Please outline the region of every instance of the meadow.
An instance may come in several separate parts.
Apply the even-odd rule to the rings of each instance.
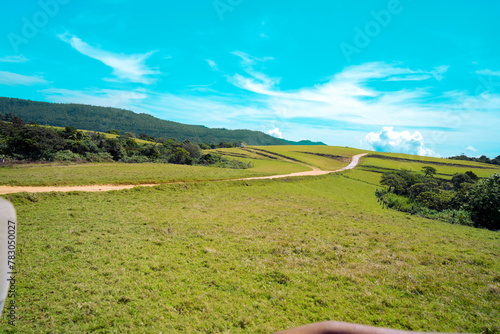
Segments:
[[[367,151],[350,148],[326,146],[267,146],[263,147],[249,147],[257,152],[276,154],[287,157],[293,160],[325,170],[337,170],[347,165],[350,161],[353,155],[369,152]]]
[[[467,171],[473,171],[479,177],[485,178],[494,173],[500,173],[500,166],[488,164],[457,160],[432,158],[424,157],[418,157],[406,155],[387,154],[371,154],[364,158],[360,165],[360,169],[369,171],[384,172],[391,169],[395,170],[400,169],[406,169],[420,172],[424,166],[429,166],[434,167],[437,171],[436,176],[445,179],[451,179],[455,173],[464,173]]]
[[[324,176],[265,180],[165,184],[153,187],[98,193],[79,192],[31,194],[23,193],[5,196],[14,203],[18,212],[18,245],[16,261],[18,282],[16,288],[17,322],[15,327],[8,325],[4,314],[0,323],[0,331],[40,333],[121,332],[206,333],[267,333],[316,321],[333,320],[410,330],[431,331],[496,333],[500,331],[500,236],[497,232],[435,221],[381,208],[374,195],[378,174],[367,170],[358,169]],[[350,156],[344,149],[331,147],[320,153]],[[295,152],[263,148],[296,158]],[[253,162],[264,161],[264,166],[274,159],[257,160]]]
[[[123,163],[87,163],[83,164],[65,163],[32,164],[16,165],[5,167],[0,167],[0,185],[23,186],[52,186],[75,185],[110,184],[135,184],[181,182],[190,182],[208,180],[219,180],[248,177],[265,176],[284,173],[285,174],[309,170],[310,168],[284,161],[245,159],[236,159],[247,163],[251,161],[254,167],[250,169],[240,169],[220,168],[208,166],[198,166],[152,163],[139,163],[135,164]]]

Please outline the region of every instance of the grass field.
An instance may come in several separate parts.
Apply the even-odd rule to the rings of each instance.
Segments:
[[[362,150],[350,148],[326,146],[276,146],[254,147],[250,146],[249,149],[254,149],[266,152],[276,153],[289,158],[294,159],[312,166],[314,166],[324,170],[337,170],[349,164],[351,157],[354,155],[367,152]]]
[[[252,161],[255,167],[248,169],[236,169],[196,166],[165,164],[144,163],[138,164],[114,163],[58,164],[60,163],[16,165],[9,167],[0,167],[0,185],[34,186],[106,184],[133,184],[156,183],[184,181],[216,180],[270,175],[291,173],[310,170],[306,167],[284,161],[262,160],[253,160],[238,158],[238,160],[246,162]]]
[[[16,287],[17,322],[15,327],[8,325],[5,314],[0,322],[0,332],[38,333],[125,332],[200,333],[266,333],[318,321],[333,320],[411,330],[430,331],[498,333],[500,328],[500,233],[421,218],[379,207],[374,194],[380,174],[359,169],[337,174],[292,179],[171,184],[102,193],[73,192],[69,193],[19,194],[4,196],[14,203],[18,212],[17,282]],[[258,160],[249,158],[260,168],[271,168],[269,163],[290,164],[270,159]],[[89,165],[87,174],[112,174],[94,171],[99,165]],[[144,165],[154,176],[154,165]],[[341,151],[331,147],[328,154]]]
[[[464,173],[467,171],[473,171],[478,177],[487,177],[492,174],[496,173],[500,173],[500,166],[473,162],[454,160],[430,158],[420,159],[424,157],[412,157],[417,160],[410,160],[407,155],[403,160],[395,160],[369,156],[364,158],[360,165],[360,169],[370,171],[370,170],[375,171],[384,172],[391,169],[396,170],[402,168],[421,172],[423,166],[433,166],[437,171],[436,176],[445,179],[451,179],[454,173]],[[391,157],[391,155],[385,154],[377,154],[378,156],[385,157]]]

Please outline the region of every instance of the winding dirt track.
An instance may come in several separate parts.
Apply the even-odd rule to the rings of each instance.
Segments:
[[[33,193],[50,192],[67,192],[74,191],[97,192],[117,190],[130,189],[136,187],[151,187],[160,185],[156,183],[154,184],[145,184],[123,185],[94,185],[72,186],[0,186],[0,195],[23,192]],[[311,171],[301,172],[283,175],[275,175],[269,176],[234,179],[229,179],[224,181],[250,180],[269,179],[273,179],[300,176],[315,176],[338,172],[355,168],[359,162],[361,157],[368,153],[353,156],[351,163],[347,166],[339,170],[331,171],[322,170],[312,166],[307,166],[312,169]],[[183,182],[178,182],[175,181],[167,183],[185,183]]]

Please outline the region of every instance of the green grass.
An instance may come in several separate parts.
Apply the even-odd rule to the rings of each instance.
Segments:
[[[0,167],[0,184],[4,185],[31,186],[70,185],[111,184],[132,184],[186,181],[214,180],[283,174],[292,173],[311,169],[299,165],[282,161],[260,160],[254,160],[238,158],[238,160],[246,162],[252,161],[254,167],[247,169],[235,169],[210,167],[152,163],[129,164],[125,163],[63,164],[56,163],[40,164],[15,165],[11,167]]]
[[[437,171],[437,176],[446,179],[451,179],[454,173],[464,173],[467,171],[473,171],[478,177],[487,177],[495,172],[500,173],[500,167],[492,165],[465,161],[422,157],[410,156],[406,156],[405,158],[411,157],[414,159],[423,160],[423,159],[431,161],[432,163],[417,161],[403,161],[382,159],[368,156],[368,157],[363,158],[360,164],[360,169],[365,170],[374,170],[384,172],[388,169],[403,169],[401,168],[417,171],[422,171],[422,166],[433,166]],[[377,153],[378,155],[387,156],[394,156],[394,154]],[[464,161],[467,164],[463,164]]]
[[[165,185],[104,193],[58,193],[8,195],[18,209],[17,292],[17,332],[29,333],[132,332],[194,333],[265,333],[326,319],[412,330],[461,332],[498,332],[500,323],[500,235],[495,232],[412,217],[396,211],[381,209],[374,197],[375,186],[348,178],[352,172],[346,174],[294,179]],[[0,332],[11,329],[4,315],[0,324]]]
[[[222,155],[226,158],[233,158],[238,160],[239,158],[256,159],[260,159],[269,160],[269,158],[267,158],[252,152],[251,151],[239,148],[218,148],[220,149],[209,150],[205,150],[204,153],[214,153]]]
[[[101,193],[82,192],[8,195],[18,211],[17,283],[16,287],[17,323],[15,328],[8,325],[5,313],[0,322],[0,330],[27,333],[138,332],[189,333],[266,333],[318,321],[333,320],[410,330],[429,331],[498,333],[500,328],[500,234],[496,232],[421,218],[381,208],[374,196],[381,174],[370,171],[371,167],[322,176],[274,180],[211,182],[176,184]],[[155,164],[32,165],[0,169],[0,176],[3,183],[45,184],[139,183],[220,179],[275,174],[285,174],[308,169],[303,166],[263,157],[251,150],[220,149],[231,158],[254,163],[255,167],[246,171],[207,167]],[[318,166],[335,168],[341,160],[301,153],[306,151],[348,157],[363,151],[334,147],[290,147],[258,147]],[[401,168],[398,161],[366,158],[361,163],[379,164],[379,168]],[[440,173],[458,171],[462,167],[433,165]]]
[[[429,165],[433,166],[433,163],[442,164],[442,163],[458,165],[473,166],[494,167],[495,165],[481,163],[470,161],[441,158],[423,156],[419,156],[399,153],[391,153],[371,152],[370,156],[371,155],[381,155],[394,158],[403,159],[416,160],[429,163]]]
[[[357,167],[356,169],[343,172],[343,175],[346,177],[373,185],[377,186],[378,187],[382,187],[380,184],[382,173],[378,173],[372,172],[361,167]]]
[[[353,155],[368,152],[362,150],[344,147],[322,146],[276,146],[254,147],[250,146],[249,149],[257,149],[280,154],[285,156],[305,163],[309,165],[317,167],[324,170],[337,170],[349,164]],[[316,154],[322,154],[334,156],[339,156],[335,160],[331,157],[320,156]],[[308,153],[302,153],[304,152],[310,152]]]

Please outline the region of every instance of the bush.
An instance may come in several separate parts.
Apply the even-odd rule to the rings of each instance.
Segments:
[[[450,223],[460,224],[462,225],[473,226],[473,222],[471,220],[470,216],[470,212],[463,210],[448,210],[438,211],[430,209],[426,207],[417,207],[419,208],[414,212],[419,216],[427,218],[434,219]]]
[[[475,188],[474,188],[468,193],[469,203],[469,208],[471,212],[471,217],[476,227],[482,227],[494,230],[500,230],[500,174],[495,173],[495,174],[486,179],[479,181]]]
[[[94,162],[112,162],[113,160],[113,158],[110,154],[106,152],[92,153],[87,152],[85,156],[86,160]]]
[[[63,151],[59,151],[55,153],[54,153],[52,157],[54,161],[80,161],[85,159],[84,157],[69,150],[65,150]]]
[[[441,211],[447,208],[452,202],[455,196],[453,192],[444,190],[440,190],[438,193],[431,191],[426,191],[419,194],[416,198],[416,200],[429,208],[434,210]]]
[[[131,163],[142,163],[151,162],[150,158],[140,155],[135,155],[128,157],[122,157],[124,158],[120,159],[120,162]]]

